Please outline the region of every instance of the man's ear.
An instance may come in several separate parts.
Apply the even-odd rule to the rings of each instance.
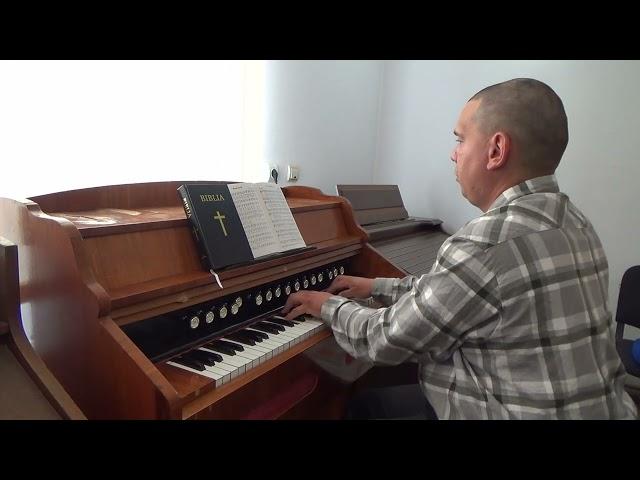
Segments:
[[[507,162],[511,146],[511,141],[509,136],[504,132],[496,132],[489,140],[488,146],[489,150],[488,155],[487,170],[496,170],[505,166]]]

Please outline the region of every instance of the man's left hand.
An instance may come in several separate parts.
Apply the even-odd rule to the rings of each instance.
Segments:
[[[318,318],[320,317],[322,304],[333,295],[327,292],[309,291],[300,291],[289,296],[285,305],[283,308],[282,313],[288,321],[300,315],[307,314]]]

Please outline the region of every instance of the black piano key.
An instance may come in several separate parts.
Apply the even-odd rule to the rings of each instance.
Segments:
[[[253,325],[262,325],[276,330],[280,332],[280,331],[284,331],[287,329],[281,325],[280,325],[266,321],[260,321]]]
[[[217,362],[222,362],[222,358],[219,354],[210,352],[206,352],[201,350],[193,350],[182,356],[187,356],[187,358],[194,358],[197,360],[201,361],[206,365],[213,366]]]
[[[297,324],[296,323],[282,318],[272,317],[267,320],[270,322],[276,323],[286,327],[293,327]]]
[[[219,345],[226,346],[235,350],[236,351],[241,352],[239,351],[244,351],[244,347],[235,343],[226,341],[222,339],[219,339],[211,343],[215,343]]]
[[[285,331],[286,329],[284,326],[277,323],[272,322],[267,320],[268,321],[257,322],[264,325],[265,325],[269,327],[274,328],[281,332]]]
[[[268,339],[269,338],[267,334],[261,331],[249,330],[244,330],[241,332],[250,336],[255,339],[256,339],[256,341],[260,342],[264,339]]]
[[[252,329],[254,329],[262,331],[271,334],[277,335],[281,332],[275,328],[270,327],[270,326],[259,323],[256,323],[251,326]]]
[[[299,322],[305,322],[306,320],[304,316],[302,315],[299,316],[294,319]]]
[[[256,344],[256,341],[247,335],[245,335],[241,332],[237,332],[226,336],[225,338],[244,344],[244,345],[253,346]]]
[[[205,367],[203,363],[197,360],[184,358],[185,357],[177,357],[170,360],[175,363],[176,363],[195,369],[199,371],[204,371]]]
[[[209,357],[203,357],[194,352],[187,352],[182,355],[182,358],[193,361],[198,361],[203,363],[204,365],[211,366],[215,364],[215,361],[213,360]]]
[[[286,320],[285,318],[285,316],[279,315],[273,315],[273,316],[269,318],[272,318],[280,320]],[[299,322],[298,318],[295,319],[287,320],[295,324],[299,323]]]
[[[236,352],[233,348],[227,346],[221,345],[217,345],[213,342],[210,343],[205,345],[205,348],[210,349],[215,351],[226,355],[233,356],[237,353]]]
[[[247,340],[251,342],[257,342],[261,340],[263,340],[254,335],[251,335],[249,331],[243,330],[239,330],[235,332],[234,332],[230,335],[227,336],[232,340],[236,337],[243,340]]]

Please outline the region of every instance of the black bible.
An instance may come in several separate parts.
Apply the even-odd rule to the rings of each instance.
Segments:
[[[307,248],[280,187],[275,184],[264,183],[237,183],[233,184],[182,184],[178,189],[186,215],[191,224],[193,235],[198,248],[203,266],[208,270],[218,270],[226,267],[268,258],[281,253]]]

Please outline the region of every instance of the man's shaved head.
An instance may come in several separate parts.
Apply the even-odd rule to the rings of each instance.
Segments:
[[[474,95],[470,100],[479,100],[480,104],[473,119],[478,127],[484,134],[491,135],[500,130],[510,135],[518,147],[522,161],[522,167],[531,173],[550,174],[554,172],[558,165],[568,143],[568,129],[567,118],[561,98],[547,85],[534,79],[518,78],[487,87]]]

